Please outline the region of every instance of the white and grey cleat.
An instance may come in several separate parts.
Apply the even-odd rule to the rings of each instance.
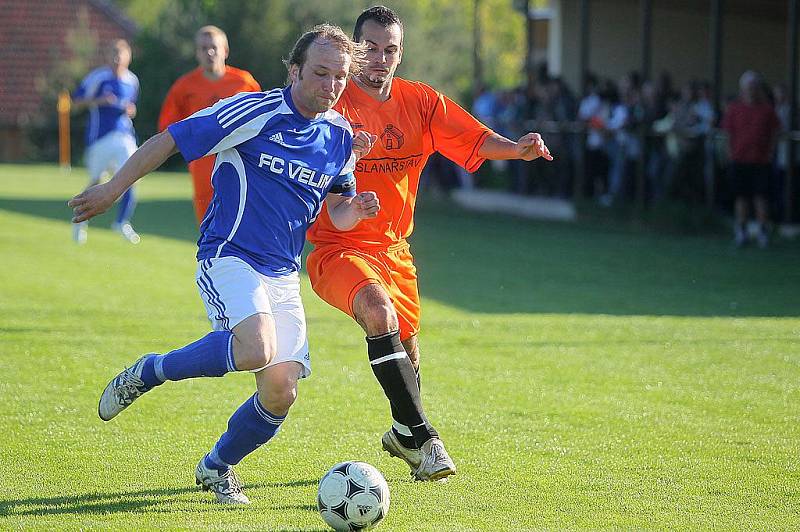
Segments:
[[[456,466],[448,454],[442,441],[437,438],[432,438],[423,444],[420,450],[422,458],[420,465],[412,474],[416,480],[425,481],[440,481],[451,475],[456,474]]]
[[[198,463],[195,472],[196,484],[201,486],[204,491],[210,491],[214,493],[218,502],[222,504],[243,505],[250,504],[250,500],[243,492],[241,484],[233,469],[229,468],[226,472],[220,475],[216,470],[205,467],[204,458]]]
[[[113,223],[112,229],[116,231],[121,234],[124,239],[133,244],[137,244],[140,243],[141,239],[140,237],[132,227],[130,223],[126,222],[121,224]]]
[[[381,442],[382,448],[392,456],[404,460],[409,466],[413,474],[419,468],[422,461],[422,455],[420,449],[405,447],[399,440],[391,429],[382,435]]]
[[[100,418],[105,421],[111,420],[126,408],[134,401],[148,390],[141,378],[144,362],[150,355],[144,355],[139,359],[129,368],[125,369],[110,381],[101,395],[98,407],[98,413]]]

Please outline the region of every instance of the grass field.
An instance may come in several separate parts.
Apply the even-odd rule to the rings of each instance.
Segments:
[[[107,425],[96,417],[96,400],[108,380],[142,353],[179,347],[204,334],[209,328],[194,283],[194,228],[188,178],[182,174],[157,174],[142,181],[135,223],[143,242],[134,247],[109,230],[109,214],[93,224],[85,247],[73,244],[65,200],[85,184],[82,169],[65,176],[52,166],[0,166],[0,358],[0,461],[4,470],[0,491],[0,529],[118,529],[171,528],[325,530],[314,505],[317,481],[332,464],[346,459],[368,461],[385,473],[393,500],[382,529],[415,531],[622,528],[800,529],[800,244],[780,241],[770,250],[733,250],[728,239],[670,237],[463,213],[444,203],[422,202],[413,243],[423,296],[423,399],[460,471],[446,484],[412,483],[404,465],[380,451],[379,437],[389,424],[388,408],[368,366],[361,332],[347,317],[321,303],[303,280],[314,368],[278,437],[245,460],[238,469],[254,505],[235,509],[219,507],[194,487],[193,466],[220,434],[231,412],[254,390],[250,374],[166,384]]]

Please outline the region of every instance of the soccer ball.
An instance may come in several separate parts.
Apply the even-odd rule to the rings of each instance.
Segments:
[[[322,478],[319,484],[317,502],[319,511],[325,522],[337,531],[361,530],[377,525],[387,514],[390,502],[389,487],[381,474],[375,467],[363,462],[349,461],[334,465]]]

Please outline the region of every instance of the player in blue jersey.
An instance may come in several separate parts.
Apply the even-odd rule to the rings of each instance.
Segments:
[[[131,48],[124,39],[117,39],[110,44],[108,52],[108,64],[93,70],[81,83],[73,95],[75,109],[89,108],[89,116],[86,132],[86,149],[85,158],[91,186],[97,184],[106,173],[112,174],[119,169],[137,148],[132,120],[136,113],[136,104],[139,93],[139,80],[128,68],[131,61]],[[133,244],[140,242],[140,237],[133,229],[130,222],[135,206],[134,190],[130,187],[121,198],[113,228]],[[73,236],[77,243],[86,243],[88,222],[74,224]]]
[[[145,355],[109,382],[100,399],[99,416],[109,421],[145,392],[165,382],[203,376],[221,376],[232,371],[254,371],[257,391],[231,416],[226,431],[196,467],[197,483],[214,492],[221,503],[244,504],[249,503],[231,467],[275,435],[297,396],[297,381],[311,372],[304,313],[299,292],[300,257],[307,227],[318,215],[323,203],[341,231],[354,227],[361,219],[374,217],[380,208],[373,192],[355,193],[354,165],[357,157],[367,152],[377,137],[360,132],[354,140],[349,124],[331,108],[338,99],[350,74],[359,71],[365,53],[336,26],[320,25],[299,39],[287,62],[291,84],[284,89],[238,94],[194,114],[147,141],[109,182],[91,188],[69,201],[77,223],[104,211],[136,180],[156,168],[177,150],[189,161],[217,153],[213,178],[214,197],[199,230],[196,281],[214,331],[191,344],[163,355]]]

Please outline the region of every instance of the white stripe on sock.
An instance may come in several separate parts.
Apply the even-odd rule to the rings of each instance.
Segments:
[[[154,365],[153,367],[156,378],[165,383],[167,379],[163,371],[163,365],[164,355],[156,355],[156,359],[154,361]]]
[[[211,451],[207,454],[212,462],[229,468],[233,466],[227,463],[219,457],[217,448],[217,444],[215,444]]]
[[[235,360],[233,354],[233,350],[232,341],[234,336],[231,332],[227,345],[226,365],[229,372],[236,371]]]
[[[386,362],[390,360],[399,359],[406,357],[407,355],[405,351],[397,352],[369,361],[371,365],[377,365]]]
[[[409,437],[413,437],[409,427],[396,421],[393,421],[393,427],[396,432],[404,436]]]
[[[258,398],[258,394],[254,394],[253,399],[255,409],[257,413],[260,417],[269,423],[276,425],[281,425],[285,418],[276,418],[263,407],[260,403]]]

